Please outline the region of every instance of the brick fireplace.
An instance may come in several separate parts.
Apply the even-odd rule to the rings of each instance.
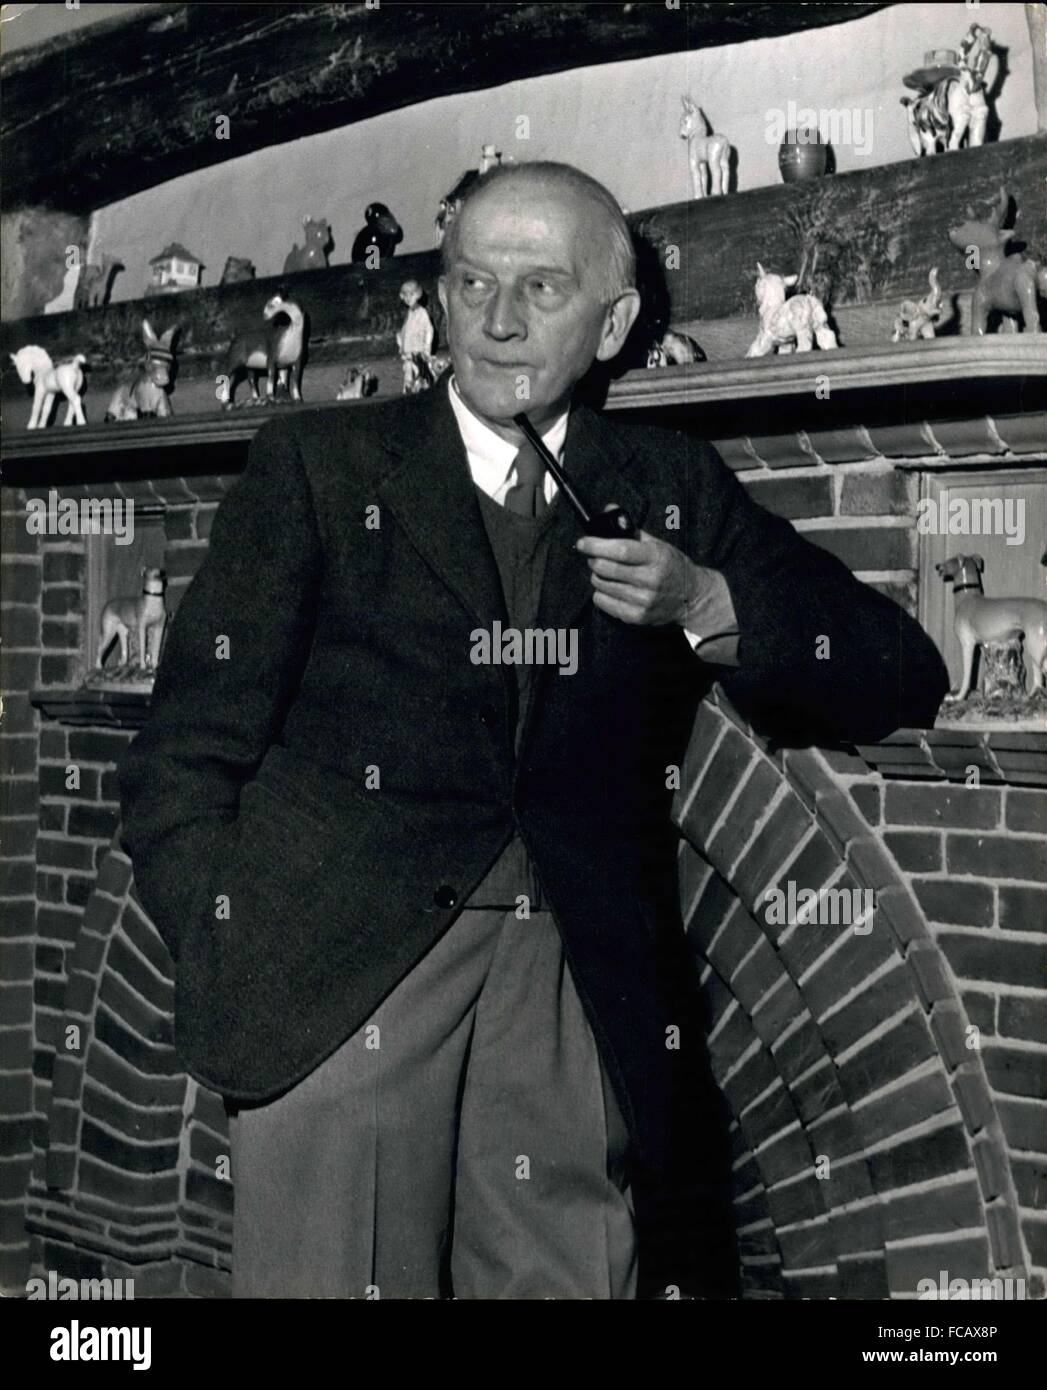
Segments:
[[[1047,1067],[1047,732],[1034,730],[906,729],[873,748],[775,750],[716,694],[700,708],[676,798],[682,907],[695,970],[708,1005],[712,1068],[732,1114],[733,1194],[746,1298],[912,1298],[922,1278],[1008,1276],[1025,1279],[1029,1297],[1043,1296],[1046,1265]],[[205,553],[213,513],[243,462],[243,425],[225,420],[191,442],[157,450],[158,426],[129,426],[125,446],[57,455],[3,492],[3,914],[4,1146],[0,1166],[0,1275],[16,1292],[31,1273],[133,1277],[136,1296],[228,1294],[233,1186],[223,1174],[227,1140],[222,1102],[183,1074],[172,1046],[172,962],[138,900],[119,834],[116,766],[148,711],[148,696],[83,685],[96,558],[92,538],[27,534],[29,497],[131,497],[155,527],[172,612]],[[748,412],[762,432],[723,431],[717,447],[750,493],[915,614],[928,613],[925,547],[914,514],[929,478],[993,472],[1037,486],[1047,463],[1047,417],[1010,410],[912,414],[912,391],[885,422],[882,405],[863,416],[862,392],[848,408],[795,420],[764,405]],[[775,923],[767,908],[769,890],[869,891],[876,902],[870,930]],[[612,409],[668,410],[643,374],[611,399]]]

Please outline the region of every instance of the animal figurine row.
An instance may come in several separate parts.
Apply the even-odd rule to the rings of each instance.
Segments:
[[[1016,232],[1002,228],[1010,206],[1010,195],[1006,187],[1001,187],[994,207],[986,218],[978,220],[971,206],[967,207],[967,220],[948,231],[949,241],[975,263],[979,277],[972,299],[970,333],[981,335],[987,333],[990,317],[995,313],[1000,313],[1010,329],[1017,331],[1019,317],[1027,334],[1041,333],[1038,295],[1047,297],[1047,269],[1037,261],[1019,254],[1007,255],[1007,247]]]
[[[948,64],[943,75],[918,97],[904,97],[900,99],[906,111],[909,140],[914,153],[917,157],[960,148],[965,136],[970,147],[980,147],[985,141],[989,111],[986,95],[986,72],[993,53],[991,30],[974,22],[961,44],[955,64]]]
[[[219,380],[218,398],[223,407],[229,409],[235,405],[235,394],[238,383],[246,375],[249,381],[251,396],[247,404],[251,406],[274,404],[278,385],[282,385],[292,400],[301,402],[301,381],[307,338],[305,315],[299,305],[278,292],[267,301],[262,313],[262,322],[235,337],[226,355]],[[258,393],[258,379],[264,371],[266,378],[266,395],[264,399]]]
[[[106,674],[129,675],[137,671],[155,672],[158,666],[167,617],[164,595],[166,587],[166,571],[153,567],[142,567],[142,589],[140,594],[115,597],[104,606],[100,619],[100,639],[97,666],[102,667],[114,641],[118,644],[118,666]]]
[[[760,322],[759,331],[746,353],[747,357],[763,356],[775,351],[783,353],[810,351],[816,341],[819,348],[825,350],[838,348],[838,342],[822,302],[816,295],[803,293],[787,298],[786,291],[796,285],[800,277],[797,273],[784,276],[768,272],[758,261],[757,266],[756,295]]]
[[[1020,640],[1033,694],[1044,690],[1047,676],[1047,602],[1031,598],[1015,597],[985,598],[981,577],[986,563],[980,554],[952,556],[935,567],[943,581],[952,583],[954,596],[954,630],[961,647],[962,673],[959,687],[945,697],[946,702],[959,703],[971,694],[975,655],[979,648]],[[1040,563],[1047,563],[1046,553]]]

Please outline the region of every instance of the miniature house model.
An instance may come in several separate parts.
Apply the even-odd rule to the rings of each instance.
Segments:
[[[181,290],[198,288],[203,264],[179,243],[171,243],[158,255],[150,261],[151,272],[148,291],[176,292]]]

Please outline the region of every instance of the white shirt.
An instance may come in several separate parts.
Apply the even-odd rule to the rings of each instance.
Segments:
[[[516,482],[514,461],[520,445],[503,438],[471,411],[460,396],[452,373],[448,381],[448,394],[466,451],[473,482],[499,505],[504,505],[507,492]],[[566,436],[569,411],[564,411],[540,437],[556,459],[560,462]],[[544,470],[544,494],[547,503],[551,502],[558,489],[550,471]]]
[[[472,412],[459,395],[453,373],[448,378],[448,394],[465,448],[472,479],[496,503],[504,505],[506,493],[516,483],[514,461],[520,446],[503,438]],[[557,460],[561,460],[567,429],[569,412],[565,410],[541,436],[544,443]],[[544,476],[544,493],[547,502],[551,502],[559,488],[547,469]],[[693,651],[703,638],[683,628]]]

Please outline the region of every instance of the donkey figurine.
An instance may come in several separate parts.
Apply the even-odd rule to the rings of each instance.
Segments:
[[[168,391],[171,384],[171,371],[175,358],[173,343],[180,326],[174,326],[161,335],[155,333],[148,320],[142,320],[143,341],[146,350],[135,375],[121,383],[110,398],[105,417],[105,421],[126,421],[148,416],[168,419],[173,413]]]
[[[1012,330],[1017,332],[1017,316],[1022,317],[1025,333],[1040,334],[1037,294],[1047,296],[1047,267],[1041,267],[1037,261],[1019,255],[1007,256],[1006,247],[1016,233],[1000,228],[1009,208],[1010,196],[1005,187],[1001,187],[995,208],[986,220],[976,220],[972,207],[967,208],[968,220],[949,230],[949,239],[954,246],[968,254],[975,251],[979,280],[972,298],[971,333],[986,334],[990,314],[996,310],[1005,315]]]
[[[688,95],[682,95],[683,110],[679,130],[680,137],[687,140],[689,165],[691,173],[694,199],[710,196],[710,175],[712,197],[728,192],[729,164],[731,147],[725,136],[713,134],[704,114]]]

